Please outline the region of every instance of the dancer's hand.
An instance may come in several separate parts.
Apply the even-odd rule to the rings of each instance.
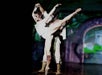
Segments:
[[[59,3],[54,6],[57,7],[63,4]]]
[[[79,12],[83,9],[79,8],[75,10],[77,11],[75,12]]]
[[[36,3],[35,6],[36,7],[40,7],[41,6],[40,3]]]

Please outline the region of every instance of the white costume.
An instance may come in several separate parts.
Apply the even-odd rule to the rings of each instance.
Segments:
[[[51,59],[51,52],[50,51],[53,37],[52,33],[53,35],[58,29],[59,31],[59,29],[63,31],[60,33],[59,33],[63,38],[63,40],[66,39],[66,28],[62,29],[64,28],[62,27],[66,25],[64,23],[72,18],[75,14],[81,10],[81,8],[77,9],[76,11],[71,14],[67,16],[62,20],[57,19],[55,20],[51,23],[48,21],[50,20],[51,21],[53,18],[52,14],[53,14],[56,9],[56,7],[57,7],[62,4],[57,4],[57,6],[56,4],[52,10],[51,10],[49,14],[47,14],[46,10],[43,14],[43,8],[40,7],[40,9],[45,18],[43,19],[42,20],[41,15],[38,15],[41,13],[39,13],[35,15],[34,16],[34,11],[32,14],[33,18],[37,23],[35,26],[36,30],[40,36],[41,36],[45,39],[45,43],[44,52],[43,61],[41,70],[38,71],[40,72],[44,72],[44,69],[46,65],[46,70],[45,68],[46,72],[49,68],[49,66]],[[60,46],[61,42],[58,36],[55,36],[55,44],[54,42],[55,48],[55,57],[57,65],[57,70],[56,74],[60,74],[60,63],[59,65],[60,61]],[[46,28],[46,23],[49,23],[50,23],[48,28],[47,26]],[[37,3],[39,4],[36,4],[36,8],[37,7],[41,4]]]
[[[39,35],[43,37],[44,39],[48,38],[53,39],[53,37],[52,33],[55,33],[53,32],[58,31],[53,29],[57,27],[57,23],[60,24],[58,23],[60,22],[54,23],[56,24],[52,23],[48,26],[50,27],[45,27],[46,23],[45,25],[45,19],[44,19],[40,21],[35,25],[35,27]],[[59,63],[60,61],[60,46],[61,42],[59,38],[60,37],[55,37],[55,57],[56,63]],[[66,39],[66,28],[64,28],[60,34],[63,38],[63,40]],[[43,61],[47,61],[47,55],[45,50],[44,52]],[[47,12],[45,11],[43,15],[46,17],[47,17]],[[51,53],[48,52],[49,56]]]

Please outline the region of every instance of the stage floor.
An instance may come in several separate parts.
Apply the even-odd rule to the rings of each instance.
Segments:
[[[83,64],[69,63],[64,63],[61,65],[61,69],[62,73],[61,75],[102,75],[102,66],[98,64]],[[42,63],[38,64],[40,63],[35,63],[37,64],[34,64],[32,72],[32,75],[57,75],[55,74],[56,68],[56,64],[50,64],[50,70],[48,72],[42,73],[38,73],[39,68],[40,70],[41,64]]]

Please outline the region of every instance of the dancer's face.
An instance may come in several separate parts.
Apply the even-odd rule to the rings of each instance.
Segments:
[[[38,14],[34,14],[34,19],[36,23],[41,20],[41,16]]]

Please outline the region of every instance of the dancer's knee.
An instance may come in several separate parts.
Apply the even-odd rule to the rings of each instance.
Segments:
[[[50,61],[51,59],[51,55],[47,55],[47,60]]]

